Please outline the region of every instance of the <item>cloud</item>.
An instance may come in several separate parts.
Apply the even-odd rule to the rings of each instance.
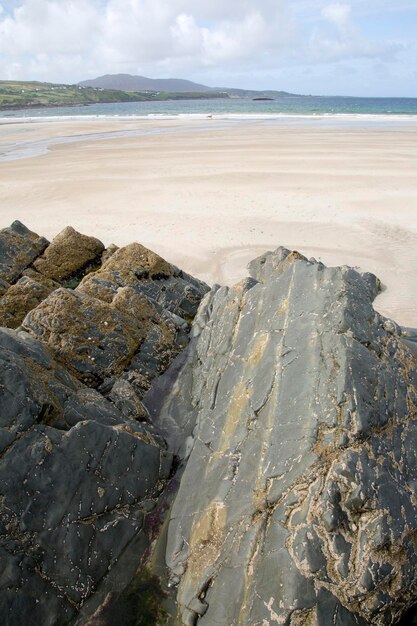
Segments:
[[[386,14],[404,13],[409,11],[416,12],[416,7],[415,0],[397,0],[394,2],[391,0],[365,0],[349,0],[349,5],[355,16],[372,16],[376,14],[381,18]],[[301,15],[305,18],[315,20],[322,10],[329,2],[329,0],[292,0],[292,7],[295,13]]]
[[[30,79],[73,82],[105,73],[126,72],[159,76],[168,74],[193,78],[204,82],[205,77],[213,76],[218,83],[226,84],[222,77],[245,77],[253,84],[260,77],[291,73],[290,68],[302,68],[341,62],[354,63],[356,59],[395,60],[397,54],[405,49],[405,43],[375,36],[362,20],[364,13],[375,14],[377,7],[383,7],[393,15],[392,3],[385,0],[304,0],[0,0],[0,74],[3,78]],[[397,0],[395,5],[405,10],[412,0]]]
[[[324,18],[329,21],[334,23],[340,28],[345,27],[349,22],[351,11],[350,5],[337,3],[333,3],[323,7],[321,13]]]
[[[243,61],[266,50],[270,52],[285,46],[292,28],[290,15],[283,1],[277,0],[227,0],[198,1],[192,0],[71,0],[64,2],[60,0],[22,0],[7,12],[0,12],[0,68],[7,76],[18,67],[20,76],[27,75],[28,68],[40,75],[45,75],[50,67],[59,73],[70,70],[73,75],[80,66],[91,72],[124,70],[136,71],[151,64],[180,66],[182,61],[195,67]]]
[[[331,62],[365,58],[384,59],[394,59],[396,54],[404,49],[402,45],[394,41],[375,41],[365,36],[355,24],[351,5],[346,3],[332,3],[323,6],[321,10],[322,24],[312,30],[309,43],[310,58],[312,62],[331,63]]]
[[[91,33],[94,32],[97,15],[94,5],[77,0],[61,3],[49,0],[27,0],[25,3],[15,9],[12,15],[8,15],[0,21],[0,51],[3,55],[18,57],[23,54],[33,55],[65,52],[66,55],[76,54],[84,51],[91,40]]]

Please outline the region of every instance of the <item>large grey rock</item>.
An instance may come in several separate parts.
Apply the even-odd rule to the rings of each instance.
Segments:
[[[417,383],[416,360],[403,341],[398,327],[375,312],[371,304],[379,285],[375,277],[346,267],[332,269],[280,248],[251,264],[252,279],[231,288],[219,288],[204,300],[205,319],[200,317],[195,339],[170,396],[164,399],[154,420],[166,426],[181,415],[170,446],[188,460],[171,515],[168,534],[167,557],[173,583],[179,584],[177,598],[183,624],[262,626],[278,623],[290,626],[379,625],[393,624],[417,598],[417,455]]]
[[[0,230],[0,295],[5,292],[7,285],[14,282],[25,268],[29,266],[43,251],[48,246],[48,241],[44,238],[39,236],[28,229],[20,221],[15,221],[11,226]]]
[[[25,332],[2,329],[0,334],[0,612],[2,625],[61,626],[70,623],[117,563],[132,541],[138,551],[137,562],[146,550],[152,537],[147,520],[151,516],[170,471],[171,455],[165,451],[164,442],[152,427],[127,418],[96,391],[85,387],[54,360],[46,347]]]
[[[190,342],[186,349],[179,354],[167,370],[161,376],[154,380],[150,389],[143,397],[143,402],[149,414],[151,422],[156,426],[167,442],[168,448],[174,455],[182,459],[187,459],[189,446],[192,442],[192,435],[196,422],[195,405],[190,399],[190,392],[193,387],[193,380],[197,343],[201,333],[210,319],[214,295],[220,287],[216,284],[202,301],[194,320],[190,334]]]

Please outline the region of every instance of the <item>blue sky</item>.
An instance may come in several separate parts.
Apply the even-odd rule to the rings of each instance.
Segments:
[[[128,73],[159,77],[171,76],[192,79],[209,85],[261,89],[280,89],[297,93],[379,96],[402,96],[417,97],[417,0],[349,0],[337,2],[322,0],[0,0],[0,79],[32,79],[71,83],[106,73]]]

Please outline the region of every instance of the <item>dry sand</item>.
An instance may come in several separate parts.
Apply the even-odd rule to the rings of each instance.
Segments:
[[[355,123],[257,120],[85,120],[0,124],[0,169],[0,228],[17,219],[50,238],[67,224],[119,246],[136,239],[178,265],[211,283],[230,284],[246,275],[245,265],[252,257],[281,244],[331,264],[349,264],[377,274],[387,289],[376,299],[376,309],[404,325],[417,326],[417,121],[398,124],[388,122],[375,126]],[[25,154],[41,152],[51,140],[73,136],[70,143],[51,146],[45,155],[9,161],[17,147]],[[131,135],[95,140],[93,134],[122,131]]]

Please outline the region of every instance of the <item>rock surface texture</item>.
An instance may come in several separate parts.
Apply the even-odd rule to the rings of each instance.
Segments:
[[[97,271],[88,273],[75,290],[63,288],[56,290],[36,308],[28,313],[22,324],[23,328],[49,346],[55,354],[80,380],[107,393],[120,378],[128,382],[140,398],[150,388],[152,380],[166,370],[174,358],[185,346],[188,340],[189,321],[195,316],[200,301],[209,288],[203,283],[185,274],[154,253],[139,244],[131,244],[114,252]]]
[[[92,268],[100,272],[103,244],[67,228],[49,245],[18,222],[0,233],[0,263],[5,291],[0,301],[1,323],[17,328],[0,328],[0,623],[5,626],[63,626],[74,622],[85,604],[132,547],[135,561],[131,575],[144,557],[158,527],[157,502],[169,479],[173,458],[163,438],[150,422],[140,398],[188,341],[189,323],[177,315],[184,310],[190,321],[208,287],[186,275],[141,246],[141,259],[152,259],[144,280],[141,266],[130,259],[130,269],[141,277],[112,283],[110,278],[125,275],[125,267],[112,261],[116,248],[111,246],[102,256],[113,274],[106,273],[108,295],[103,299],[80,289],[62,287],[68,279],[74,287]],[[158,281],[169,282],[168,296],[154,300],[150,293],[157,295],[165,289]],[[146,282],[148,294],[141,289],[142,279]],[[163,307],[168,300],[173,306]]]
[[[10,283],[14,282],[19,276],[21,272],[33,262],[45,249],[48,245],[48,241],[32,232],[23,225],[19,221],[15,221],[11,226],[0,231],[0,294],[4,293]]]
[[[143,549],[147,544],[145,524],[168,477],[171,465],[171,455],[165,451],[164,443],[151,426],[126,418],[109,402],[97,392],[83,386],[51,358],[49,351],[25,332],[2,329],[0,333],[0,387],[1,423],[0,483],[1,487],[0,516],[0,558],[3,565],[0,572],[0,612],[2,624],[30,625],[65,624],[75,617],[78,609],[116,562],[131,540],[141,534]]]
[[[87,237],[68,227],[58,234],[51,243],[29,230],[17,220],[11,226],[0,231],[0,326],[18,328],[25,316],[53,291],[62,285],[66,286],[77,285],[90,268],[89,264],[100,265],[104,245],[95,238]]]
[[[233,287],[208,287],[136,242],[119,249],[67,228],[50,243],[17,222],[0,232],[0,398],[0,623],[5,626],[133,626],[140,624],[180,626],[385,626],[414,623],[409,610],[417,599],[417,330],[402,328],[376,313],[372,305],[380,284],[375,276],[344,267],[330,268],[281,247],[251,262],[250,277]],[[161,570],[164,557],[177,606],[165,598],[146,565]]]
[[[376,313],[371,305],[379,286],[374,275],[360,274],[349,267],[331,268],[281,248],[254,261],[249,267],[253,277],[231,288],[214,288],[202,304],[187,359],[170,395],[163,401],[156,420],[166,427],[174,415],[178,426],[170,445],[189,455],[169,523],[167,557],[173,583],[178,585],[180,624],[216,626],[233,625],[270,626],[388,625],[394,623],[417,598],[417,369],[417,363],[398,326]]]
[[[84,269],[90,263],[100,264],[101,260],[101,254],[104,250],[104,245],[98,239],[80,234],[71,227],[67,227],[57,235],[51,243],[46,249],[43,255],[34,261],[34,268],[40,273],[53,280],[61,281],[72,277]]]

